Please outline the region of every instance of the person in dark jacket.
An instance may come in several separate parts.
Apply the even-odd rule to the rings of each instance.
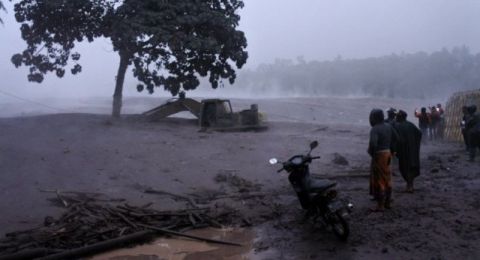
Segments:
[[[431,120],[430,115],[425,107],[422,107],[420,113],[416,110],[415,111],[415,115],[418,119],[418,125],[422,133],[423,139],[425,141],[427,137],[429,131]]]
[[[392,126],[389,124],[384,122],[384,115],[382,109],[373,109],[370,114],[370,123],[372,127],[370,133],[370,138],[367,152],[369,153],[372,159],[371,162],[370,187],[370,193],[377,202],[377,207],[371,210],[376,211],[382,211],[386,208],[391,208],[392,184],[390,165],[393,153],[395,149],[393,145],[398,138],[395,133]]]
[[[420,148],[422,136],[422,132],[412,123],[407,120],[407,113],[401,109],[396,116],[396,122],[394,126],[399,136],[399,140],[397,144],[396,154],[399,160],[399,169],[402,176],[407,183],[406,192],[413,193],[414,189],[413,180],[420,175]]]
[[[474,161],[476,154],[476,150],[480,148],[480,117],[477,113],[476,115],[477,106],[473,105],[467,108],[468,115],[466,123],[466,135],[468,136],[469,154],[469,161]]]
[[[396,109],[392,108],[391,108],[387,110],[387,119],[384,121],[387,123],[393,124],[395,121],[396,113],[397,113]]]

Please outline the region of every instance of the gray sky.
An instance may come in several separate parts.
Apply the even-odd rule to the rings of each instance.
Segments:
[[[271,62],[276,58],[288,58],[295,59],[301,55],[306,60],[330,60],[340,55],[344,58],[360,58],[385,55],[404,52],[409,53],[420,51],[432,52],[442,48],[466,45],[475,53],[480,52],[480,1],[472,0],[312,0],[245,0],[246,7],[242,11],[241,29],[246,33],[249,45],[248,49],[250,57],[246,68],[254,68],[262,63]],[[67,76],[59,80],[53,75],[46,78],[42,84],[30,83],[26,80],[27,72],[25,68],[15,69],[9,60],[13,53],[22,51],[25,46],[19,35],[18,24],[14,21],[11,3],[7,2],[8,13],[0,12],[5,25],[0,27],[1,42],[0,51],[0,71],[3,81],[0,86],[0,90],[24,97],[85,96],[111,96],[113,92],[115,74],[117,69],[118,57],[107,40],[98,40],[93,44],[78,45],[78,49],[82,56],[83,72],[77,76]],[[125,95],[145,96],[147,93],[137,93],[135,89],[137,81],[128,76],[125,85]],[[0,102],[9,101],[10,97],[0,94]],[[158,89],[155,95],[167,96],[169,94]]]

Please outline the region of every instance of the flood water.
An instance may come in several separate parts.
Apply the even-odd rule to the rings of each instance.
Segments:
[[[252,251],[255,234],[252,230],[242,229],[218,229],[208,228],[186,232],[189,234],[212,239],[237,243],[244,245],[242,246],[233,246],[210,243],[184,238],[159,238],[148,244],[140,245],[135,247],[116,250],[97,255],[91,258],[93,260],[152,260],[160,259],[183,260],[207,260],[224,259],[233,260],[250,259]]]

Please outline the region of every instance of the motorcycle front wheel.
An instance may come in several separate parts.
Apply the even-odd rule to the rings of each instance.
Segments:
[[[349,229],[349,225],[348,223],[339,212],[336,212],[330,219],[330,225],[332,226],[332,230],[339,240],[344,241],[346,241],[348,238],[350,230]]]

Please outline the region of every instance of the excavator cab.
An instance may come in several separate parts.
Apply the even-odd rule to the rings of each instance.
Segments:
[[[200,128],[219,127],[231,127],[235,125],[235,116],[233,113],[231,105],[229,100],[213,99],[205,99],[207,100],[202,100],[202,104],[200,112]]]

